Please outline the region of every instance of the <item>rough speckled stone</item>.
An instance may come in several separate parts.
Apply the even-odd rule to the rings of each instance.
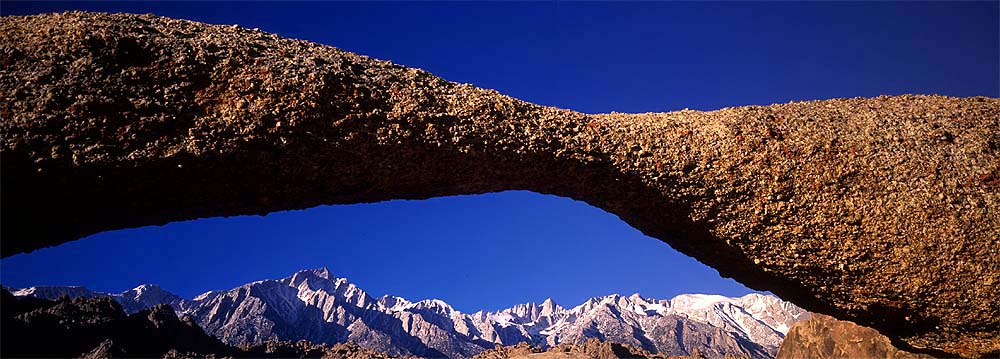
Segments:
[[[427,73],[316,44],[232,26],[215,26],[153,16],[72,12],[0,19],[0,155],[2,159],[2,255],[7,256],[69,241],[100,231],[203,217],[263,213],[321,205],[525,189],[579,199],[620,216],[625,222],[753,288],[771,291],[805,308],[876,328],[905,348],[971,357],[1000,351],[1000,99],[908,96],[844,99],[669,113],[591,115],[531,104],[492,91],[446,81]]]
[[[651,353],[641,348],[626,344],[602,341],[596,338],[591,338],[583,342],[575,343],[561,343],[544,350],[538,347],[533,347],[524,342],[511,346],[499,346],[476,355],[471,359],[620,359],[624,358],[631,359],[704,359],[702,355],[682,356],[677,356]],[[736,359],[736,356],[726,356],[725,359]]]
[[[851,322],[838,320],[831,317],[819,314],[814,314],[808,319],[797,323],[791,328],[781,346],[776,359],[846,359],[869,358],[900,359],[930,359],[934,357],[924,354],[916,354],[902,351],[892,345],[889,339],[873,329],[861,326]]]

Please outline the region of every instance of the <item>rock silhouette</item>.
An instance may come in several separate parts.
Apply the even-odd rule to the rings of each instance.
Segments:
[[[4,357],[152,357],[161,357],[170,350],[222,355],[235,355],[239,351],[204,333],[194,322],[187,318],[179,319],[170,306],[161,305],[127,316],[119,304],[109,297],[71,299],[67,297],[55,301],[33,298],[16,298],[5,290],[1,290],[3,311],[2,353]]]
[[[0,153],[3,257],[54,245],[102,231],[205,217],[256,214],[315,206],[523,189],[578,199],[617,215],[631,225],[752,288],[771,291],[807,309],[875,328],[907,350],[973,357],[1000,353],[1000,159],[1000,99],[905,96],[825,100],[702,111],[635,114],[585,114],[527,103],[490,90],[449,82],[424,72],[321,45],[251,30],[143,15],[69,12],[0,19]]]

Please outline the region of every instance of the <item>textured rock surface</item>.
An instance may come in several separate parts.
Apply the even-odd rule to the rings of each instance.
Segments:
[[[395,357],[363,348],[354,343],[338,343],[331,346],[315,344],[303,340],[295,342],[268,342],[244,348],[240,356],[248,358],[312,358],[335,359],[386,359]],[[401,357],[405,358],[417,358],[415,357]]]
[[[810,319],[796,323],[789,332],[778,353],[777,359],[845,359],[868,358],[903,359],[928,359],[933,357],[927,355],[910,353],[899,349],[893,346],[888,338],[873,329],[819,314],[815,314]]]
[[[4,256],[62,243],[100,231],[203,217],[261,213],[331,204],[525,189],[579,199],[615,214],[631,225],[751,287],[769,290],[803,307],[876,328],[903,346],[970,356],[1000,351],[1000,144],[1000,99],[917,96],[843,99],[672,113],[590,115],[530,104],[487,90],[443,80],[428,73],[311,43],[231,26],[215,26],[145,15],[74,13],[0,19],[0,121]]]
[[[498,346],[494,349],[481,353],[472,359],[526,359],[530,358],[539,359],[609,359],[632,358],[663,359],[692,359],[703,358],[699,356],[673,356],[651,353],[640,348],[625,344],[607,342],[592,338],[584,342],[572,344],[566,343],[549,348],[545,350],[522,343],[514,346]],[[727,356],[724,358],[740,358],[735,356]]]

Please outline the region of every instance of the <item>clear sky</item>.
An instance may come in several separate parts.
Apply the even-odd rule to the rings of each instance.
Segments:
[[[455,3],[273,3],[251,2],[22,3],[5,1],[0,6],[3,16],[75,9],[147,13],[219,24],[234,24],[325,44],[429,71],[446,79],[494,89],[527,101],[593,113],[665,111],[687,108],[705,110],[748,104],[763,105],[798,100],[910,93],[1000,97],[1000,7],[997,2],[961,3]],[[121,291],[149,281],[188,298],[211,289],[226,289],[254,280],[283,277],[299,269],[326,266],[375,295],[390,293],[412,299],[441,298],[463,311],[491,309],[552,297],[565,306],[578,304],[588,297],[613,293],[666,297],[688,292],[742,295],[750,290],[633,229],[606,212],[574,200],[525,192],[313,208],[262,216],[207,219],[103,233],[64,245],[0,260],[3,285],[83,285],[95,290]]]

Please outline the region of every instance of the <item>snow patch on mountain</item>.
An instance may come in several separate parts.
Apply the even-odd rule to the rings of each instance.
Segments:
[[[797,321],[807,319],[809,313],[774,296],[753,293],[739,298],[705,294],[682,294],[668,300],[642,297],[637,293],[627,297],[617,294],[592,298],[568,310],[549,298],[541,303],[522,303],[500,311],[464,314],[439,298],[413,301],[401,297],[386,295],[376,299],[346,279],[333,276],[326,267],[297,272],[284,279],[255,281],[230,290],[206,292],[190,300],[179,297],[155,285],[142,285],[119,294],[93,292],[81,287],[35,287],[13,290],[14,295],[54,299],[62,295],[91,297],[101,295],[113,296],[130,313],[159,304],[171,304],[180,314],[190,315],[209,333],[232,345],[254,344],[269,340],[306,340],[330,343],[353,341],[367,348],[395,355],[466,358],[497,345],[513,345],[523,341],[544,347],[566,342],[582,342],[593,337],[634,345],[655,352],[671,355],[689,355],[697,351],[709,357],[732,355],[772,359],[789,328]]]

